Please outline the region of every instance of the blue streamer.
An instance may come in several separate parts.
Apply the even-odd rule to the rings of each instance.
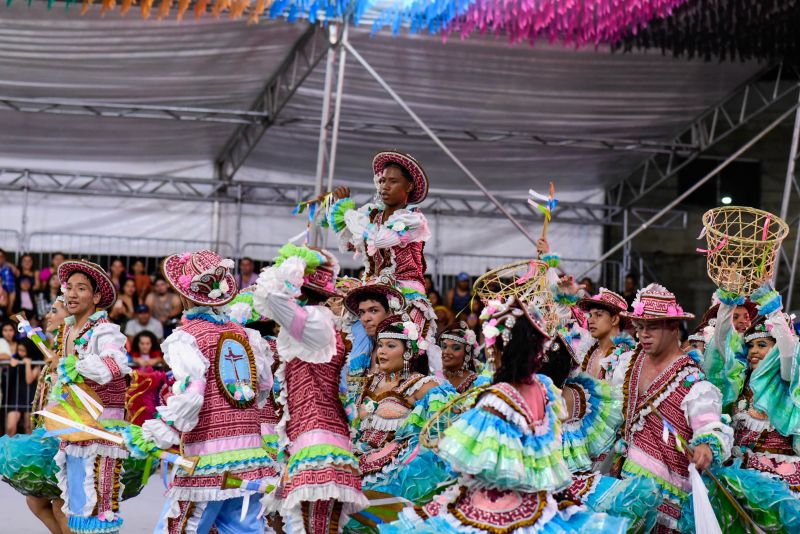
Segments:
[[[44,437],[55,437],[70,433],[79,432],[78,429],[72,427],[64,428],[63,429],[53,430],[45,432]]]

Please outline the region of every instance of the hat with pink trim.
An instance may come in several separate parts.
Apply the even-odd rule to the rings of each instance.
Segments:
[[[98,308],[105,309],[111,306],[117,300],[117,293],[114,284],[104,269],[97,264],[84,260],[66,260],[59,265],[57,275],[63,286],[74,273],[79,272],[92,279],[95,284],[95,292],[100,294],[101,298],[97,305]]]
[[[638,291],[635,299],[632,304],[632,312],[624,311],[619,314],[627,319],[642,321],[669,320],[675,320],[694,319],[694,314],[685,312],[677,302],[674,294],[661,285],[653,283]]]
[[[373,159],[373,172],[376,177],[376,184],[378,177],[383,175],[384,170],[388,164],[396,164],[402,167],[410,174],[414,188],[409,194],[408,199],[408,204],[418,204],[426,199],[428,192],[429,182],[426,174],[420,163],[413,157],[395,150],[385,150],[377,153]]]
[[[215,252],[208,250],[200,250],[192,253],[188,252],[167,257],[162,263],[162,271],[169,284],[180,294],[195,303],[210,306],[221,306],[231,301],[237,294],[237,287],[232,271],[234,264],[232,260],[223,258]]]
[[[607,310],[615,314],[626,311],[628,306],[626,300],[620,295],[608,289],[601,287],[598,294],[591,297],[583,298],[578,301],[577,306],[582,310],[587,311],[593,308],[599,307]]]

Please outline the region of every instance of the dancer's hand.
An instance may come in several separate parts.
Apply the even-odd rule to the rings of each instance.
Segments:
[[[542,237],[537,240],[536,246],[538,254],[546,254],[550,252],[550,247],[548,242],[546,238]]]
[[[702,471],[710,465],[713,459],[713,454],[710,447],[706,444],[701,444],[693,449],[691,461],[694,463],[698,471]]]
[[[333,197],[337,200],[345,198],[350,197],[350,191],[349,187],[344,186],[340,186],[335,189],[333,193]]]

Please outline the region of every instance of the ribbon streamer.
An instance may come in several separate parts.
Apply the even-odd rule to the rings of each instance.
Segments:
[[[727,236],[722,239],[722,240],[714,249],[710,250],[698,248],[697,247],[696,252],[701,253],[710,254],[708,255],[715,253],[719,251],[726,245],[728,240]]]

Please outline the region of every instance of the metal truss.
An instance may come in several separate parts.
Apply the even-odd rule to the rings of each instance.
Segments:
[[[705,111],[673,139],[676,145],[695,146],[692,150],[677,149],[668,153],[661,153],[651,156],[630,175],[607,190],[608,201],[613,204],[628,207],[637,203],[663,183],[676,176],[679,172],[705,152],[751,121],[763,112],[788,96],[797,94],[798,70],[789,63],[780,62],[764,69],[729,95],[721,102]]]
[[[265,133],[275,122],[280,112],[299,87],[318,64],[330,48],[338,43],[338,38],[329,38],[328,29],[319,24],[309,25],[307,30],[295,43],[279,67],[269,80],[250,108],[252,112],[264,114],[257,122],[240,125],[226,143],[216,159],[217,176],[226,182],[230,181]]]
[[[289,207],[314,196],[314,184],[273,183],[238,180],[228,183],[221,180],[165,176],[147,176],[20,169],[0,169],[0,190],[48,194],[157,199],[175,201],[214,202]],[[504,217],[489,200],[477,194],[454,194],[442,191],[432,191],[423,207],[430,213],[458,217],[499,218]],[[619,226],[623,225],[618,216],[626,210],[618,206],[561,201],[553,213],[559,223],[584,225]],[[529,206],[526,199],[500,196],[499,200],[515,217],[532,222],[541,221],[541,215]],[[687,224],[687,212],[675,210],[661,220],[654,228],[671,229],[685,229]],[[373,200],[374,187],[360,186],[351,188],[352,197],[360,205]],[[628,212],[634,219],[644,223],[655,210],[644,208],[631,208]]]
[[[43,113],[65,115],[123,118],[171,120],[250,125],[259,123],[268,117],[268,113],[263,111],[225,110],[221,109],[148,105],[134,105],[74,100],[36,99],[0,96],[0,111],[4,110],[31,113]]]

